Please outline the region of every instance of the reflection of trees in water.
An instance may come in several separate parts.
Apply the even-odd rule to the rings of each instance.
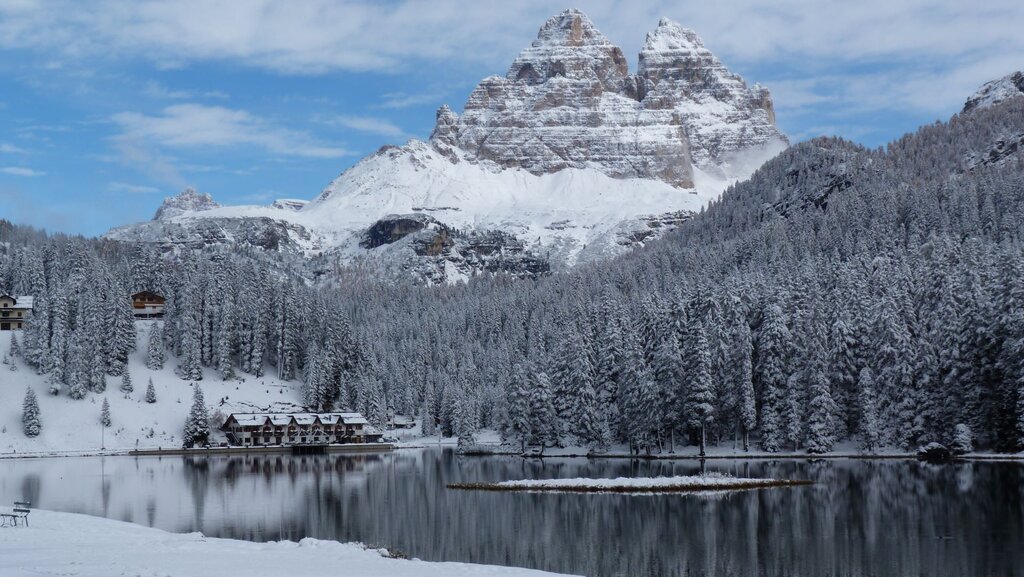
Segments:
[[[306,536],[387,546],[415,557],[514,565],[589,575],[937,575],[1024,575],[1020,544],[1024,539],[1024,468],[1019,464],[974,462],[940,466],[904,461],[707,461],[707,469],[741,476],[815,479],[814,486],[733,493],[708,498],[691,495],[589,495],[469,492],[444,489],[447,483],[532,478],[690,475],[701,469],[696,461],[646,461],[563,459],[528,460],[510,457],[460,458],[449,450],[369,455],[256,455],[161,461],[133,476],[112,476],[114,488],[101,487],[104,502],[133,488],[117,486],[157,478],[184,479],[184,492],[175,494],[175,484],[161,484],[159,494],[135,501],[149,523],[185,531],[203,529],[210,535],[258,540],[298,539]],[[167,507],[180,493],[191,505],[171,522],[156,516],[157,502]],[[40,493],[39,477],[26,474],[20,481],[23,493],[31,498]]]

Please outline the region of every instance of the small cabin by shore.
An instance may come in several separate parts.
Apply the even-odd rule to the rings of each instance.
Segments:
[[[320,445],[380,442],[383,435],[370,425],[360,413],[233,413],[227,417],[221,429],[225,433],[229,445],[245,447],[282,445],[280,446]]]
[[[5,331],[22,329],[27,321],[33,309],[33,304],[34,297],[30,296],[16,296],[0,294],[0,330]]]
[[[142,291],[136,293],[131,296],[134,315],[137,318],[142,318],[146,319],[163,317],[165,308],[166,300],[162,295],[149,291]]]

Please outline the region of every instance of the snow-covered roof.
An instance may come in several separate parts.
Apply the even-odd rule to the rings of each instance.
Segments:
[[[34,296],[19,296],[4,294],[0,293],[0,298],[8,298],[14,301],[16,308],[21,308],[32,309],[34,302]]]
[[[228,419],[233,417],[238,424],[244,426],[261,426],[269,419],[274,426],[283,426],[289,424],[293,418],[299,425],[312,425],[318,418],[320,423],[333,425],[340,423],[351,425],[367,425],[368,421],[359,413],[234,413],[229,415]]]

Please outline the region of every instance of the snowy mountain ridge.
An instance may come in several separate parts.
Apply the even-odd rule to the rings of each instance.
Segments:
[[[663,18],[640,51],[638,72],[631,75],[621,49],[610,42],[580,10],[567,10],[545,22],[533,43],[519,54],[504,76],[485,77],[470,95],[461,115],[442,105],[430,140],[385,147],[346,170],[309,203],[280,202],[268,207],[246,206],[223,207],[191,190],[164,205],[153,222],[120,227],[107,233],[108,239],[192,246],[256,238],[258,246],[307,253],[327,252],[343,261],[370,260],[410,269],[425,265],[449,281],[479,272],[473,263],[480,259],[455,239],[425,239],[440,248],[418,251],[404,235],[394,238],[395,246],[360,246],[366,231],[395,215],[428,214],[448,228],[500,236],[515,242],[487,249],[489,259],[511,250],[545,260],[555,269],[616,254],[671,229],[681,213],[697,212],[729,185],[744,178],[789,144],[776,127],[769,91],[757,86],[750,88],[708,51],[694,32]]]
[[[967,99],[961,112],[966,113],[978,109],[987,108],[1008,100],[1018,98],[1024,98],[1024,71],[1016,71],[1002,78],[985,83],[980,89]]]

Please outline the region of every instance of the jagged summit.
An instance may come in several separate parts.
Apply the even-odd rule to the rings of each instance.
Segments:
[[[989,107],[1010,99],[1019,98],[1024,98],[1024,71],[1017,71],[1002,78],[991,81],[985,84],[967,100],[961,112],[966,113],[976,109]]]
[[[510,67],[506,75],[507,79],[534,85],[543,83],[555,77],[586,81],[599,80],[606,90],[619,90],[624,79],[628,73],[628,64],[620,48],[612,44],[593,24],[587,16],[578,10],[571,9],[551,18],[541,27],[536,40],[519,54]]]
[[[632,76],[622,50],[607,39],[581,11],[570,9],[546,21],[534,42],[517,56],[506,75],[485,78],[470,95],[460,117],[445,105],[439,110],[431,144],[451,161],[495,163],[499,168],[521,168],[539,176],[570,168],[591,168],[614,178],[644,178],[660,180],[678,188],[693,188],[695,168],[723,178],[747,176],[749,170],[735,159],[751,151],[766,157],[789,144],[776,127],[772,100],[767,90],[758,86],[748,88],[741,77],[732,73],[709,51],[695,33],[664,17],[649,35],[641,53],[638,73]]]
[[[188,187],[176,196],[165,198],[162,204],[158,209],[153,220],[167,220],[186,213],[204,211],[219,208],[221,205],[213,200],[212,196],[207,193],[198,193],[193,187]]]

